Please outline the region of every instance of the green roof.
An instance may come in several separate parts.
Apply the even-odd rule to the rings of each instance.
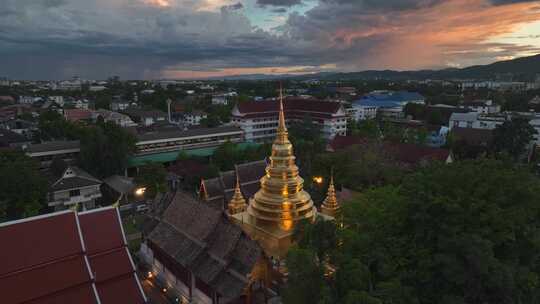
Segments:
[[[128,161],[128,167],[135,167],[143,165],[147,163],[163,163],[172,162],[176,160],[180,152],[181,151],[174,151],[170,152],[166,152],[144,155],[131,157]],[[183,150],[188,156],[207,157],[212,156],[214,152],[218,147],[218,146],[214,147],[203,148],[197,149]],[[260,144],[247,142],[238,144],[239,149],[244,149],[248,147],[257,146]]]

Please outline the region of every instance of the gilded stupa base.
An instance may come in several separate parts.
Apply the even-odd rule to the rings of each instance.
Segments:
[[[277,227],[258,225],[256,222],[256,218],[252,217],[248,212],[241,212],[231,216],[231,219],[242,228],[244,232],[259,243],[268,257],[272,257],[275,259],[285,259],[287,252],[293,241],[292,237],[293,235],[293,230],[285,231]]]

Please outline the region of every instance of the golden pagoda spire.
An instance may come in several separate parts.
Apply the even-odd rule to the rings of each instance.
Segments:
[[[328,188],[327,195],[321,207],[322,211],[322,213],[331,216],[335,218],[338,214],[340,210],[340,208],[339,204],[337,200],[334,184],[333,169],[332,169],[330,182]]]
[[[240,185],[239,177],[237,173],[235,190],[234,194],[230,201],[228,205],[229,213],[229,215],[237,214],[246,210],[247,204],[246,206],[246,201],[243,196],[241,192]]]
[[[276,143],[283,144],[289,143],[288,135],[288,131],[286,126],[285,119],[283,101],[283,96],[281,84],[280,85],[279,106],[279,115],[278,122],[277,135],[275,141]]]
[[[295,163],[295,158],[292,145],[288,138],[288,132],[285,124],[285,120],[282,90],[280,86],[279,109],[279,118],[276,138],[273,143],[269,164],[266,169],[266,173],[261,179],[261,189],[253,196],[248,207],[247,212],[258,228],[271,233],[281,231],[290,232],[294,228],[294,224],[301,220],[305,219],[314,220],[316,216],[316,209],[310,196],[303,188],[304,180],[299,175],[299,170]]]

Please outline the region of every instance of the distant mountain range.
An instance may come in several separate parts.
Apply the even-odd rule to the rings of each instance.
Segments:
[[[477,65],[459,69],[453,68],[438,70],[399,71],[389,70],[370,70],[358,72],[342,73],[334,73],[328,72],[312,74],[298,75],[277,75],[259,74],[239,75],[224,77],[217,77],[211,79],[238,80],[267,80],[289,78],[295,79],[348,80],[377,79],[400,80],[412,79],[416,80],[429,79],[480,79],[511,78],[515,81],[526,81],[533,80],[540,71],[540,54],[532,56],[523,57],[505,61],[501,61],[486,65]],[[506,74],[513,77],[505,77]]]

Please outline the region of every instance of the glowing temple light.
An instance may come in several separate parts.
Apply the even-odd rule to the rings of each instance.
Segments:
[[[137,188],[135,191],[135,195],[140,196],[141,196],[145,193],[146,189],[145,187],[140,187],[142,188]]]
[[[315,176],[317,177],[313,177],[313,181],[318,184],[322,184],[323,182],[323,177],[319,176]]]

